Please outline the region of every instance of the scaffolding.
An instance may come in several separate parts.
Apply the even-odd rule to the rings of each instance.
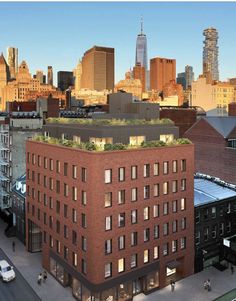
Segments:
[[[3,210],[8,208],[11,207],[11,200],[10,196],[11,186],[11,172],[12,174],[11,165],[11,152],[10,148],[11,144],[11,139],[9,131],[9,125],[1,124],[0,127],[0,209]]]

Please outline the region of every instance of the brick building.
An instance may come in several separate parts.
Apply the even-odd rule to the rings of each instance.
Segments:
[[[154,290],[166,286],[172,279],[177,280],[192,274],[194,267],[194,213],[193,194],[194,148],[192,144],[167,146],[154,148],[142,148],[114,151],[87,151],[72,147],[67,147],[53,143],[53,138],[50,143],[34,141],[27,141],[27,184],[26,243],[28,250],[32,252],[42,250],[43,267],[65,286],[71,286],[74,297],[78,300],[86,300],[92,296],[97,300],[130,300],[133,296],[142,292],[146,294]],[[119,131],[124,131],[125,126],[121,126]]]
[[[227,182],[236,184],[236,174],[235,170],[236,160],[236,155],[235,151],[236,145],[236,117],[205,117],[198,120],[184,135],[184,136],[192,141],[195,145],[195,165],[196,171],[202,173],[221,178],[223,180]]]

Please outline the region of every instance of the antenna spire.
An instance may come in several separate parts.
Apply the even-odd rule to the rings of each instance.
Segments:
[[[143,16],[141,14],[141,36],[143,33]]]

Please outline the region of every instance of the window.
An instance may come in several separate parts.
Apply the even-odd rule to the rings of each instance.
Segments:
[[[131,235],[131,246],[136,246],[138,243],[138,233],[136,232],[132,232]]]
[[[125,260],[126,259],[122,258],[118,260],[118,273],[124,272],[125,268]]]
[[[224,224],[222,221],[220,224],[219,230],[219,234],[220,236],[224,235]]]
[[[50,171],[53,171],[53,159],[49,159],[49,167]]]
[[[44,157],[44,169],[47,169],[47,159],[48,158]]]
[[[83,258],[82,261],[82,273],[85,274],[87,273],[87,264],[85,260]]]
[[[41,167],[41,157],[42,156],[38,155],[38,167]]]
[[[125,236],[123,235],[121,236],[119,236],[118,239],[118,249],[121,250],[125,248]]]
[[[197,231],[195,237],[195,244],[198,245],[200,244],[200,231]]]
[[[73,229],[72,231],[72,242],[75,246],[77,243],[77,234]]]
[[[122,167],[118,169],[118,176],[119,182],[121,182],[125,181],[125,169],[126,168]]]
[[[167,256],[169,251],[169,247],[168,243],[164,243],[166,244],[163,244],[163,256]]]
[[[56,162],[56,172],[59,173],[60,173],[60,162],[58,159]]]
[[[60,193],[60,181],[58,180],[56,180],[56,192],[59,193]]]
[[[111,277],[112,275],[112,263],[109,263],[105,264],[105,278]]]
[[[118,204],[124,204],[125,202],[125,190],[119,190],[118,193]]]
[[[112,181],[112,170],[111,169],[107,169],[106,171],[105,169],[105,181],[106,185],[107,183],[111,183]]]
[[[177,220],[174,220],[172,223],[172,232],[175,233],[178,231],[178,224]]]
[[[73,201],[77,201],[77,187],[72,187],[72,199]]]
[[[137,166],[131,166],[131,178],[132,180],[137,179]]]
[[[175,161],[172,161],[172,171],[173,173],[177,173],[177,160],[173,160]]]
[[[174,139],[174,135],[172,134],[163,134],[165,135],[160,135],[160,141],[162,141],[166,143],[169,143],[173,141]]]
[[[73,208],[72,211],[72,219],[73,223],[76,223],[77,221],[77,213],[76,209]]]
[[[83,212],[81,215],[81,223],[82,221],[81,225],[83,228],[87,228],[87,221],[86,216]]]
[[[112,192],[108,192],[106,193],[105,194],[105,199],[104,197],[105,201],[104,199],[105,205],[105,207],[111,207],[112,205]]]
[[[77,166],[73,165],[72,166],[72,177],[73,179],[77,179]]]
[[[83,235],[82,237],[82,250],[86,252],[87,248],[87,240]]]
[[[61,246],[60,241],[56,240],[56,247],[57,253],[60,253],[60,248]]]
[[[60,201],[57,200],[56,203],[56,213],[59,214],[60,214]]]
[[[81,196],[82,205],[86,205],[87,203],[87,195],[86,191],[83,191],[82,189]]]
[[[226,223],[226,231],[227,233],[231,232],[231,223],[232,222],[228,221]]]
[[[109,239],[105,241],[105,254],[109,254],[112,253],[112,239]]]
[[[181,171],[184,172],[186,171],[186,159],[182,159],[181,162]]]
[[[120,213],[118,216],[118,227],[124,227],[125,225],[125,213]]]
[[[64,176],[67,176],[68,174],[68,163],[64,162]]]
[[[154,239],[158,239],[159,237],[159,225],[154,225]]]
[[[107,216],[105,219],[105,228],[106,232],[107,230],[111,230],[112,228],[112,216]]]
[[[149,207],[145,207],[143,212],[144,216],[144,220],[149,220]]]
[[[186,229],[186,217],[182,217],[184,218],[181,218],[181,228],[182,230]]]
[[[148,227],[146,230],[145,228],[143,232],[144,234],[144,242],[145,242],[149,241],[150,237],[150,230]]]
[[[83,167],[81,169],[81,180],[82,182],[86,182],[87,180],[87,169]]]
[[[181,179],[181,191],[185,191],[186,189],[186,179]]]
[[[172,201],[172,212],[175,213],[177,212],[177,200],[173,200],[175,201]]]
[[[164,203],[163,204],[163,215],[168,215],[169,211],[169,204],[170,203],[166,202]]]
[[[150,197],[150,187],[151,186],[147,185],[145,186],[144,187],[144,199],[149,199]]]
[[[177,240],[173,240],[172,243],[172,253],[178,252],[177,251],[177,245],[178,241]]]
[[[141,145],[141,143],[145,141],[145,136],[130,136],[129,139],[130,145]]]
[[[215,239],[216,237],[216,229],[217,229],[216,225],[213,225],[212,228],[212,238]]]
[[[181,206],[180,207],[181,211],[186,210],[186,198],[181,198],[181,203],[180,201],[181,205],[180,203]]]
[[[163,185],[163,194],[166,195],[168,194],[168,182],[164,182]]]
[[[64,196],[67,197],[68,195],[68,186],[65,182],[64,184]]]
[[[178,190],[178,181],[177,180],[173,180],[172,183],[172,193],[176,193]]]
[[[132,254],[131,257],[131,262],[130,267],[133,268],[137,267],[137,254]]]
[[[53,209],[53,201],[52,197],[49,197],[49,208],[52,209]]]
[[[68,247],[64,246],[64,259],[67,260],[68,260],[68,254],[69,252]]]
[[[159,174],[159,163],[154,163],[153,168],[153,172],[154,176],[158,176]]]
[[[150,164],[145,164],[144,167],[144,177],[149,177],[150,175]]]
[[[165,175],[169,173],[169,163],[170,162],[166,161],[164,162],[163,163],[163,174]]]
[[[73,266],[77,267],[78,261],[77,254],[73,252],[72,255],[73,260],[72,258],[73,263]]]
[[[138,192],[137,188],[132,188],[131,193],[131,200],[132,202],[137,201],[137,192]]]
[[[212,207],[211,210],[212,214],[212,218],[216,218],[216,207]]]
[[[159,184],[154,184],[154,195],[153,193],[154,197],[158,197],[159,195]]]
[[[180,240],[180,247],[181,249],[185,249],[186,247],[186,237],[182,237]]]
[[[133,224],[137,223],[137,210],[131,210],[131,224]]]
[[[45,174],[44,176],[44,186],[46,189],[47,185],[47,178]]]
[[[51,235],[49,237],[49,244],[52,249],[53,247],[53,239]]]
[[[64,238],[68,239],[69,234],[68,233],[68,228],[65,224],[64,227]]]
[[[144,257],[143,261],[144,263],[148,263],[149,261],[149,250],[147,249],[145,250],[144,251]]]
[[[154,219],[155,217],[159,217],[159,205],[153,205],[153,215]]]
[[[168,235],[169,229],[169,224],[168,223],[164,223],[163,226],[163,234],[164,236]]]
[[[159,257],[159,247],[157,246],[155,246],[153,250],[153,259],[158,259]]]
[[[228,203],[227,206],[227,212],[226,210],[227,214],[231,212],[231,203]]]

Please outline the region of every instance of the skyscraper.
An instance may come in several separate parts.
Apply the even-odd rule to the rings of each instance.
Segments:
[[[70,87],[74,86],[74,76],[73,72],[69,71],[60,71],[57,73],[58,87],[61,91],[64,91]]]
[[[85,52],[82,61],[82,71],[81,84],[81,88],[83,88],[100,91],[103,90],[113,90],[114,86],[114,48],[103,47],[99,46],[95,46]]]
[[[218,59],[218,48],[217,44],[218,40],[218,33],[216,29],[211,27],[209,28],[208,28],[203,31],[203,35],[205,36],[203,52],[203,74],[207,76],[210,73],[212,80],[219,80]]]
[[[143,32],[143,21],[141,17],[141,32],[142,33],[138,34],[136,44],[136,52],[135,65],[137,65],[138,63],[142,64],[140,65],[146,69],[144,70],[148,70],[147,53],[147,40],[146,36]]]
[[[18,49],[13,47],[8,47],[7,50],[7,62],[9,67],[10,73],[10,75],[11,79],[15,78],[18,71]]]
[[[52,85],[53,85],[53,70],[52,66],[48,66],[47,82],[47,84]]]
[[[182,85],[184,89],[185,90],[189,88],[189,86],[190,88],[194,79],[194,75],[193,68],[192,66],[186,65],[185,68],[185,72],[179,73],[178,72],[177,83]]]

